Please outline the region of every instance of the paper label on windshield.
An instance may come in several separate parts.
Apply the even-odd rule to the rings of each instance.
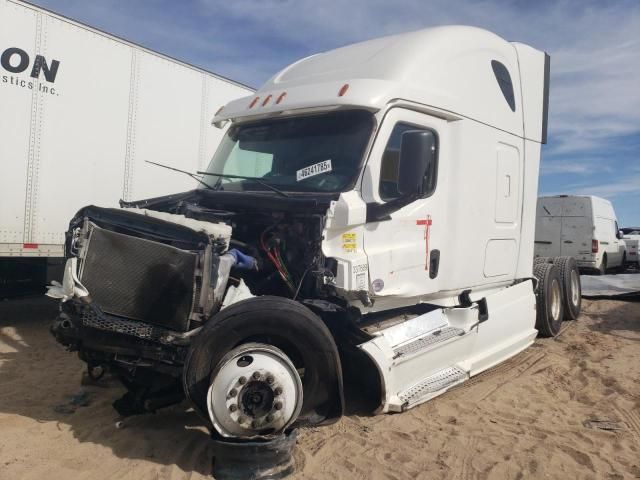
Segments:
[[[305,167],[301,169],[296,171],[297,182],[313,176],[332,171],[332,165],[331,160],[327,160]]]

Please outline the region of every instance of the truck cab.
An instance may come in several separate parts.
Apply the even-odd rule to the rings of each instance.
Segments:
[[[115,407],[136,413],[149,404],[161,406],[183,393],[218,436],[248,438],[280,432],[291,426],[328,423],[339,418],[343,409],[343,384],[354,370],[365,381],[376,412],[401,411],[415,406],[528,347],[539,331],[556,335],[562,318],[560,278],[552,265],[538,267],[545,271],[537,289],[532,279],[537,183],[541,144],[546,143],[549,56],[524,44],[508,42],[490,32],[468,26],[437,27],[368,41],[305,58],[283,69],[252,95],[226,104],[212,119],[213,126],[229,128],[195,190],[182,194],[124,203],[121,210],[86,207],[71,221],[67,244],[69,259],[64,282],[49,293],[63,299],[62,313],[52,329],[59,341],[79,352],[90,367],[105,366],[117,372],[130,389],[129,397]]]

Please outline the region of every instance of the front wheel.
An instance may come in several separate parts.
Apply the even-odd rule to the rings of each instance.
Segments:
[[[266,435],[285,430],[297,419],[303,405],[303,391],[301,379],[294,365],[284,352],[271,345],[255,343],[247,343],[236,348],[226,354],[212,373],[207,398],[207,404],[209,415],[214,427],[222,436],[248,438],[259,435]]]
[[[624,273],[626,270],[627,265],[627,261],[626,252],[623,253],[622,262],[618,268],[618,273]]]
[[[604,254],[600,265],[597,271],[597,274],[600,275],[604,275],[606,274],[607,266],[607,258],[606,254]]]
[[[184,392],[194,408],[212,430],[220,435],[240,438],[279,433],[288,426],[309,426],[332,423],[342,415],[344,404],[340,358],[332,335],[323,321],[306,307],[289,299],[277,297],[261,296],[234,303],[210,318],[190,345],[183,371]]]

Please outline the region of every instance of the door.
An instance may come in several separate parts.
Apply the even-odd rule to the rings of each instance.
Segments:
[[[438,277],[440,247],[438,228],[442,229],[441,209],[436,207],[442,195],[436,186],[438,163],[438,133],[444,121],[421,113],[397,108],[389,111],[384,119],[368,161],[363,182],[363,198],[370,204],[375,204],[375,208],[369,210],[382,212],[377,218],[367,222],[364,233],[364,249],[368,258],[371,289],[376,295],[383,296],[415,297],[438,291]],[[405,202],[398,189],[398,168],[400,157],[400,147],[404,133],[420,130],[432,132],[436,139],[432,167],[424,179],[425,190],[423,196],[399,208],[393,206]]]
[[[592,229],[590,219],[586,217],[581,216],[579,217],[562,217],[562,225],[560,251],[560,255],[565,256],[573,256],[579,259],[588,260],[587,256],[591,255],[591,247]]]
[[[535,256],[539,256],[550,257],[559,256],[561,251],[562,219],[564,198],[560,197],[543,197],[538,199],[537,204],[535,238]]]
[[[535,256],[546,256],[551,257],[560,255],[561,249],[562,217],[558,216],[549,216],[545,217],[538,217],[537,219],[535,237]]]

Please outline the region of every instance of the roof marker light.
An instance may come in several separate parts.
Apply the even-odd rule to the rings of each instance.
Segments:
[[[278,97],[275,103],[278,104],[286,97],[287,93],[286,92],[282,92]]]
[[[338,93],[338,96],[341,97],[345,95],[349,88],[349,84],[344,84],[340,89]]]
[[[260,97],[258,96],[253,99],[253,100],[249,105],[250,110],[252,108],[253,108],[258,101]]]
[[[263,107],[266,106],[269,101],[272,97],[272,96],[270,93],[265,99],[262,104]]]

